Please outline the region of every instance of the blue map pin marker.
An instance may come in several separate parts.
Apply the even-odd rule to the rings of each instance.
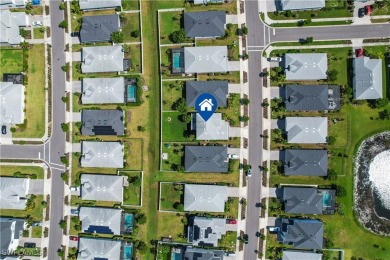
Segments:
[[[206,121],[211,117],[217,108],[218,106],[216,99],[213,95],[206,93],[202,93],[204,94],[199,95],[195,103],[195,107],[200,116]]]

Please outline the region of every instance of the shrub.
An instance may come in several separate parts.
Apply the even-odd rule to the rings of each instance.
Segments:
[[[68,27],[68,22],[65,20],[64,20],[60,22],[59,26],[60,28],[64,28],[64,29]]]
[[[332,136],[328,136],[327,139],[328,146],[329,145],[334,145],[336,142],[336,137]]]
[[[333,169],[328,169],[328,172],[326,178],[328,180],[336,180],[337,178],[337,172]]]
[[[137,126],[137,131],[142,132],[144,132],[146,130],[144,126]]]
[[[383,110],[379,112],[379,118],[382,120],[386,120],[384,119],[390,120],[390,110],[386,109]]]
[[[63,123],[62,122],[61,127],[63,131],[64,132],[68,132],[69,130],[69,124],[67,123]]]
[[[336,187],[336,196],[339,197],[345,197],[347,193],[346,189],[342,186],[338,185]]]
[[[20,28],[19,32],[22,37],[26,37],[28,34],[28,33],[24,28]]]
[[[249,34],[248,33],[248,28],[245,26],[241,28],[242,33],[245,35]]]
[[[63,2],[61,2],[59,6],[60,11],[61,10],[64,10],[65,8],[65,3]]]
[[[123,43],[124,37],[122,32],[113,32],[111,35],[112,42],[117,43]]]
[[[377,109],[378,108],[383,108],[389,104],[389,100],[387,98],[383,98],[381,99],[371,100],[369,103],[370,107],[373,108]]]
[[[331,81],[335,81],[337,80],[338,72],[339,71],[332,69],[334,70],[330,70],[327,72],[328,80]]]
[[[174,31],[176,32],[171,33],[169,37],[172,42],[177,43],[181,43],[185,41],[186,37],[186,33],[184,29],[180,29],[179,31]]]
[[[138,30],[133,31],[131,32],[131,36],[135,38],[139,37],[140,33],[140,31]]]

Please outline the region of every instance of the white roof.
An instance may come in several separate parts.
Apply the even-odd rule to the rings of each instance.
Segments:
[[[24,121],[24,111],[25,105],[24,101],[25,97],[24,95],[25,87],[20,84],[14,84],[11,82],[0,82],[0,124],[22,124]]]
[[[290,251],[286,250],[284,251],[283,252],[283,256],[282,260],[321,260],[322,258],[322,254],[314,253],[315,252],[300,251],[296,251],[298,250]]]
[[[0,209],[15,209],[24,210],[27,202],[26,195],[28,194],[29,184],[29,179],[25,178],[1,177],[0,178]]]
[[[121,45],[114,46],[108,46],[86,47],[82,48],[82,62],[81,69],[83,73],[108,72],[117,72],[124,71],[124,63],[123,65],[124,54],[123,49]]]
[[[328,130],[327,117],[286,117],[286,127],[288,143],[326,143],[327,141]]]
[[[114,175],[92,174],[82,174],[80,178],[81,185],[81,199],[86,200],[107,201],[122,202],[123,196],[123,176]]]
[[[319,9],[325,7],[325,0],[281,0],[282,10],[286,11],[287,10],[296,10],[315,9]]]
[[[184,55],[185,73],[189,74],[192,73],[200,73],[223,72],[227,72],[227,63],[228,61],[227,46],[209,46],[205,47],[184,47]]]
[[[200,113],[196,113],[196,139],[199,140],[228,140],[229,124],[228,122],[222,119],[222,114],[220,113],[215,113],[206,121],[198,114]]]
[[[353,69],[354,67],[353,79],[354,99],[358,100],[373,99],[378,99],[383,97],[383,93],[382,91],[383,87],[382,76],[382,59],[372,59],[368,57],[361,57],[353,59]]]
[[[109,228],[111,232],[115,235],[120,235],[121,223],[121,216],[122,210],[120,209],[109,208],[93,207],[81,207],[79,212],[79,216],[81,223],[82,227],[81,228],[82,232],[91,233],[91,232],[86,231],[91,227],[89,226],[105,227]]]
[[[90,9],[96,9],[111,8],[115,8],[119,6],[121,6],[121,0],[79,0],[79,5],[81,10]]]
[[[84,78],[82,84],[82,95],[81,99],[83,104],[121,104],[125,103],[125,91],[124,80],[123,76],[118,78]]]
[[[327,59],[327,53],[300,53],[296,54],[286,53],[285,56],[286,80],[314,80],[327,79],[327,72],[328,68]]]
[[[86,141],[82,141],[82,149],[81,166],[84,167],[112,168],[123,168],[124,156],[124,146],[119,142],[102,142]]]
[[[27,21],[27,15],[23,12],[11,12],[8,10],[1,10],[0,13],[0,43],[19,44],[23,41],[23,39],[20,35],[19,28],[21,26],[27,26],[28,22]]]
[[[120,260],[122,242],[118,240],[101,239],[87,238],[82,238],[82,236],[79,240],[77,260],[82,260],[105,259],[114,260]]]
[[[213,212],[224,212],[225,208],[225,203],[228,197],[227,194],[227,186],[209,185],[205,185],[185,184],[184,201],[184,210],[187,211]]]

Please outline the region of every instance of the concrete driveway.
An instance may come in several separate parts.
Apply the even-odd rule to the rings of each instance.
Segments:
[[[30,179],[29,185],[29,189],[28,194],[44,194],[44,180],[42,179]]]
[[[72,91],[74,92],[81,93],[81,86],[82,88],[81,84],[81,81],[72,81]]]
[[[228,61],[228,63],[227,67],[228,71],[240,71],[240,61]]]
[[[229,127],[229,137],[240,137],[241,135],[241,128],[239,127]]]
[[[73,52],[72,55],[72,60],[75,61],[81,61],[81,54],[82,56],[81,52]]]
[[[227,193],[228,197],[240,197],[240,195],[239,188],[237,187],[228,187],[227,189]]]
[[[241,91],[241,84],[237,84],[229,83],[228,86],[228,92],[231,93],[240,93]]]
[[[354,10],[353,19],[354,25],[359,24],[371,24],[371,19],[370,15],[366,15],[363,17],[358,17],[358,12],[360,8],[364,8],[366,5],[370,5],[374,3],[374,1],[368,1],[364,2],[354,1],[354,6],[355,6]]]
[[[284,89],[285,88],[277,87],[271,87],[271,97],[272,99],[277,98],[278,98],[282,97],[282,92]]]
[[[81,143],[73,143],[72,146],[72,151],[75,152],[81,152]]]
[[[73,112],[72,115],[72,122],[81,122],[81,112]]]
[[[5,134],[0,133],[0,144],[13,144],[12,141],[12,132],[10,131],[11,125],[7,124],[5,124],[7,131],[7,133]]]
[[[236,15],[226,15],[226,24],[238,24],[238,16]]]

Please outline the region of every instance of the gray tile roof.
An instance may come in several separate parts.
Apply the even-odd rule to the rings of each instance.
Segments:
[[[95,230],[97,234],[98,233],[102,233],[98,231],[103,229],[106,231],[112,232],[113,235],[120,235],[121,227],[121,218],[122,210],[120,209],[109,208],[93,207],[81,207],[79,211],[79,216],[81,223],[81,231],[85,233],[94,233]]]
[[[287,139],[288,143],[326,143],[327,134],[328,130],[327,117],[286,117],[286,123]]]
[[[115,46],[108,46],[86,47],[82,47],[82,63],[81,67],[82,73],[110,72],[119,72],[124,71],[124,54],[123,49],[121,45],[117,45]]]
[[[293,247],[299,249],[323,249],[323,223],[317,220],[307,219],[278,219],[276,222],[280,229],[278,233],[278,241],[282,242],[286,244],[292,243]]]
[[[122,110],[88,110],[84,109],[81,114],[82,126],[81,131],[82,135],[124,135],[124,114]]]
[[[0,9],[18,8],[22,8],[25,7],[26,3],[26,1],[24,0],[0,0]]]
[[[328,159],[327,150],[315,150],[293,149],[288,149],[285,151],[284,168],[284,175],[293,175],[316,176],[327,176],[328,163]]]
[[[116,14],[109,15],[89,16],[83,16],[82,21],[82,26],[80,32],[80,38],[81,42],[107,42],[111,40],[111,34],[114,32],[118,32],[120,28],[119,16]]]
[[[186,32],[186,36],[190,38],[199,37],[217,37],[224,36],[225,34],[226,15],[225,11],[203,11],[199,12],[184,12],[184,28]]]
[[[225,208],[225,203],[227,200],[227,187],[225,186],[209,185],[205,185],[185,184],[184,201],[184,210],[187,211],[213,212],[224,212]]]
[[[90,9],[96,9],[111,8],[115,8],[119,6],[121,6],[121,0],[79,0],[79,5],[81,10]]]
[[[24,219],[1,217],[0,218],[0,252],[10,252],[16,250],[18,243],[19,238],[22,236],[22,233],[25,228],[25,223]]]
[[[23,41],[23,39],[20,35],[20,27],[23,27],[28,25],[28,20],[27,16],[25,12],[11,12],[8,10],[1,10],[0,13],[0,43],[5,43],[14,45],[19,44]]]
[[[185,172],[228,172],[228,160],[227,147],[223,146],[185,146]]]
[[[81,149],[82,153],[81,162],[81,167],[87,167],[110,168],[123,168],[124,163],[124,146],[119,142],[103,142],[87,141],[83,141]]]
[[[228,81],[186,81],[186,99],[187,105],[193,107],[195,106],[195,102],[197,98],[200,94],[207,93],[212,94],[216,99],[218,107],[226,107],[227,103],[228,89]]]
[[[314,80],[327,79],[327,72],[328,68],[327,59],[327,53],[308,53],[294,54],[286,53],[285,56],[286,80]]]
[[[321,193],[315,188],[286,187],[283,187],[283,198],[285,208],[285,212],[291,214],[322,214],[322,201],[323,197]]]
[[[353,91],[354,99],[358,100],[373,99],[379,99],[383,97],[383,93],[382,91],[383,87],[382,78],[382,59],[371,59],[368,57],[362,57],[353,59],[353,66],[354,70],[353,75]]]
[[[0,209],[13,209],[24,210],[26,205],[27,200],[26,197],[28,193],[29,185],[29,179],[25,178],[1,177],[0,178]]]
[[[124,77],[119,77],[117,78],[84,78],[82,84],[82,97],[81,99],[83,104],[121,104],[125,103],[125,94]]]
[[[222,235],[226,235],[226,219],[222,218],[213,218],[199,217],[195,217],[189,221],[192,223],[188,226],[188,242],[193,244],[195,246],[206,246],[217,247],[218,243],[218,240],[222,238]]]
[[[186,74],[197,73],[227,72],[227,63],[228,61],[227,46],[208,46],[206,47],[184,47],[184,65]]]
[[[196,120],[196,139],[199,140],[228,140],[229,124],[228,122],[222,119],[222,114],[220,113],[215,113],[210,117],[208,121],[204,121],[204,120],[197,112],[195,116],[196,117],[195,122]]]
[[[25,96],[24,94],[25,88],[22,84],[14,84],[11,82],[0,82],[0,94],[1,98],[0,107],[0,124],[22,124],[24,121],[24,114],[25,102],[24,104]]]
[[[311,86],[301,85],[287,85],[285,88],[286,92],[286,96],[285,105],[287,111],[301,111],[316,110],[320,111],[324,110],[328,110],[329,106],[328,101],[328,86],[326,85]]]
[[[224,258],[224,251],[220,250],[205,249],[199,248],[187,248],[185,252],[184,259],[185,260],[223,260]]]
[[[318,253],[309,252],[305,251],[294,251],[287,250],[283,251],[283,256],[282,260],[322,260],[322,254]]]
[[[84,200],[109,201],[118,202],[122,202],[123,196],[123,182],[124,184],[123,176],[114,175],[92,174],[82,174],[80,178],[81,186],[81,198]]]
[[[320,9],[325,7],[325,0],[281,0],[281,2],[282,10],[286,11],[287,10],[296,10],[315,9]]]
[[[118,240],[103,239],[89,238],[85,238],[81,237],[79,240],[77,260],[84,260],[101,259],[118,260],[122,259],[121,254],[122,241]]]

